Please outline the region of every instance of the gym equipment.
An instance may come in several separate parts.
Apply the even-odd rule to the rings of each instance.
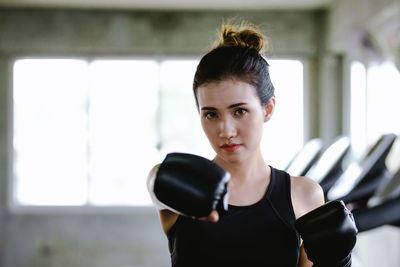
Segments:
[[[392,176],[386,167],[385,162],[387,156],[397,136],[393,134],[385,134],[371,147],[366,155],[359,163],[355,162],[351,163],[327,193],[327,200],[333,200],[340,199],[347,203],[352,203],[352,208],[358,208],[366,205],[367,201],[374,193],[382,182],[389,180]]]
[[[371,207],[381,204],[386,201],[394,198],[400,195],[400,168],[393,176],[391,179],[380,185],[373,197],[370,198],[368,202],[368,206]]]
[[[353,213],[357,226],[360,232],[367,231],[379,227],[383,225],[390,224],[395,226],[400,227],[400,168],[391,180],[378,189],[375,194],[368,202],[368,206],[363,208],[354,210]]]
[[[285,169],[286,172],[293,176],[304,176],[314,163],[317,159],[322,149],[322,140],[318,138],[310,140],[305,144],[301,150],[296,153],[296,154]]]
[[[350,147],[350,142],[349,137],[345,136],[338,136],[335,140],[321,155],[317,161],[310,169],[305,175],[306,176],[312,179],[320,184],[323,190],[325,195],[337,180],[343,172],[342,164],[345,157]]]

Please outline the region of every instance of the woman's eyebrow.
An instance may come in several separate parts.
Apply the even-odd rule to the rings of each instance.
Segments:
[[[240,106],[247,105],[247,103],[243,102],[239,102],[241,103],[236,103],[228,106],[228,109],[230,109]],[[209,107],[205,106],[206,107],[202,107],[201,110],[213,110],[213,111],[217,110],[217,109],[213,107]]]
[[[205,106],[207,107],[202,107],[201,110],[211,110],[215,111],[217,109],[213,107],[209,107]]]
[[[239,106],[246,105],[248,104],[244,102],[240,102],[240,103],[233,104],[229,106],[228,105],[228,109],[231,109]]]

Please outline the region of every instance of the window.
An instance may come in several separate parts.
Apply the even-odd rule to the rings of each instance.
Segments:
[[[361,156],[364,151],[366,144],[366,80],[366,70],[363,64],[359,62],[353,62],[350,70],[351,74],[350,76],[351,80],[350,105],[350,136],[352,147],[354,153],[357,158]]]
[[[85,203],[88,184],[86,177],[88,172],[88,167],[85,163],[87,156],[87,146],[86,125],[88,120],[86,112],[86,96],[88,92],[87,64],[80,60],[22,60],[16,62],[14,68],[14,160],[15,184],[15,200],[22,204],[43,205],[47,204],[60,205],[64,204],[79,205]]]
[[[166,153],[174,151],[193,153],[209,158],[214,154],[202,130],[191,89],[193,76],[199,60],[165,60],[159,61],[151,59],[97,60],[89,61],[82,59],[20,59],[14,63],[13,106],[13,205],[21,206],[141,206],[150,204],[145,182],[150,168],[162,160]],[[303,144],[303,66],[298,60],[270,60],[272,80],[276,89],[277,107],[272,120],[265,127],[265,137],[263,143],[263,152],[268,163],[276,167],[283,167]]]
[[[263,154],[266,161],[274,167],[284,169],[292,158],[302,147],[304,143],[304,131],[303,80],[304,74],[302,62],[297,60],[269,60],[271,79],[275,88],[276,105],[274,113],[269,122],[264,125],[264,134],[262,144]]]
[[[354,61],[351,65],[351,105],[350,134],[353,150],[356,158],[360,158],[367,150],[367,148],[377,141],[381,135],[388,133],[400,135],[400,125],[398,122],[398,114],[400,114],[400,108],[398,101],[400,98],[400,71],[390,62],[385,62],[380,64],[374,63],[366,67],[362,64]],[[396,141],[386,160],[386,165],[390,171],[395,172],[400,168],[400,164],[398,160],[400,153],[400,142]]]
[[[380,64],[373,63],[367,67],[358,62],[353,62],[351,66],[351,118],[350,122],[351,142],[357,156],[363,155],[367,147],[376,142],[381,135],[388,133],[400,134],[400,125],[395,115],[400,114],[400,105],[397,103],[400,98],[400,73],[396,68],[393,63],[387,62]]]
[[[383,133],[395,133],[400,134],[400,125],[396,119],[396,115],[400,114],[400,106],[398,102],[400,98],[400,73],[396,68],[393,63],[387,62],[379,65],[373,65],[368,68],[367,75],[367,97],[366,108],[367,126],[366,124],[367,142],[370,143],[376,141]]]
[[[89,157],[87,161],[89,165],[89,178],[88,203],[95,205],[117,205],[144,204],[148,202],[147,195],[143,187],[143,179],[137,177],[146,177],[148,172],[154,164],[153,160],[157,154],[156,145],[157,141],[156,128],[156,117],[157,113],[159,80],[157,79],[159,66],[155,61],[147,60],[96,60],[89,65],[90,81],[88,100],[88,141]]]

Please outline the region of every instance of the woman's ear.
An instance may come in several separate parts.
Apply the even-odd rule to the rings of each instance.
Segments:
[[[271,97],[266,105],[264,105],[265,113],[264,118],[264,122],[265,122],[269,121],[273,114],[275,107],[275,97]]]

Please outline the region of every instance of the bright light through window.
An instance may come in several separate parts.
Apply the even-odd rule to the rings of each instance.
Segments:
[[[400,97],[400,72],[392,62],[386,62],[380,65],[371,66],[368,70],[367,105],[367,114],[366,118],[367,122],[367,140],[368,144],[375,142],[382,134],[389,133],[400,135],[400,125],[399,121],[400,107],[399,103]],[[386,161],[386,165],[391,172],[397,172],[400,167],[400,141],[397,140],[390,152]]]
[[[197,154],[211,159],[215,155],[202,130],[192,91],[192,80],[199,60],[165,60],[160,62],[153,60],[96,60],[89,63],[83,60],[63,59],[25,59],[16,61],[14,68],[14,161],[14,205],[64,206],[118,206],[151,205],[145,182],[148,172],[154,164],[159,163],[168,152],[185,152]],[[268,163],[282,169],[303,144],[303,66],[299,61],[287,60],[270,60],[272,80],[275,86],[277,103],[275,112],[270,122],[266,124],[262,150]]]
[[[90,204],[99,205],[141,205],[149,202],[148,195],[144,187],[144,182],[148,172],[155,163],[158,153],[156,149],[157,140],[156,127],[159,82],[158,77],[158,64],[152,60],[98,60],[90,63],[90,71],[89,118],[90,176],[90,196],[89,200]]]
[[[304,141],[304,119],[303,96],[303,65],[300,61],[294,60],[269,60],[271,79],[275,88],[276,104],[275,111],[270,121],[265,124],[262,147],[265,160],[274,167],[284,169],[296,152],[302,148]]]
[[[400,106],[398,102],[400,98],[400,73],[392,63],[388,62],[380,64],[372,64],[367,68],[362,64],[354,61],[351,65],[351,110],[350,131],[352,147],[356,157],[360,157],[367,151],[368,147],[374,143],[384,134],[389,133],[400,134],[400,125],[396,120],[396,115],[400,113]]]
[[[17,203],[36,205],[81,205],[85,203],[88,186],[87,176],[88,172],[87,159],[88,155],[87,146],[87,98],[88,80],[87,63],[79,60],[27,60],[18,60],[14,66],[14,146],[15,196]]]
[[[383,133],[393,133],[400,134],[400,124],[397,116],[400,114],[400,107],[399,103],[400,97],[400,73],[394,65],[393,63],[387,62],[380,65],[375,65],[368,68],[367,93],[367,143],[374,143]]]
[[[162,82],[161,95],[162,101],[160,107],[162,116],[161,120],[162,144],[162,150],[165,154],[172,151],[192,153],[208,158],[212,157],[214,153],[201,127],[200,118],[196,106],[192,88],[193,78],[198,64],[198,60],[189,60],[185,61],[179,60],[169,60],[161,63],[161,74],[160,78]]]
[[[358,158],[363,155],[366,145],[366,115],[365,117],[366,109],[366,69],[362,63],[358,62],[354,62],[351,64],[350,75],[351,82],[350,107],[350,136],[353,152],[355,157]]]

